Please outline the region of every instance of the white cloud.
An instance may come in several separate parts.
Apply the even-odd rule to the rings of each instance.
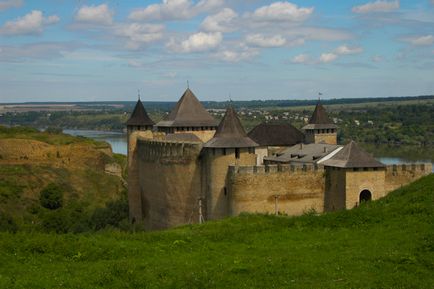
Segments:
[[[5,1],[0,1],[0,11],[6,10],[10,8],[18,8],[22,6],[23,5],[23,1],[21,0],[3,0]]]
[[[333,53],[324,53],[320,55],[320,62],[324,63],[328,63],[332,62],[338,58],[338,55],[337,55]]]
[[[269,5],[261,7],[255,10],[251,16],[253,20],[258,21],[272,22],[279,21],[284,21],[299,22],[304,20],[308,18],[312,14],[314,9],[313,7],[307,8],[300,8],[295,4],[288,2],[275,2]]]
[[[233,20],[234,19],[238,16],[236,12],[229,8],[224,8],[224,9],[217,13],[206,17],[201,24],[201,28],[205,30],[205,31],[214,32],[227,32],[235,30],[235,29],[234,25],[231,25]]]
[[[309,55],[305,54],[301,54],[294,56],[291,61],[292,63],[301,64],[306,64],[311,62],[311,59]]]
[[[415,46],[428,46],[433,44],[434,42],[434,36],[432,35],[425,35],[423,36],[411,37],[403,39],[405,41]]]
[[[42,12],[38,10],[34,10],[22,17],[20,17],[15,20],[11,21],[7,21],[0,29],[0,34],[9,35],[18,35],[37,34],[42,33],[45,26],[56,23],[61,19],[57,15],[53,15],[46,17],[44,17]]]
[[[132,24],[120,24],[115,26],[114,30],[114,34],[127,39],[126,47],[130,49],[137,49],[142,46],[158,40],[163,37],[164,25],[150,24],[130,23]]]
[[[190,0],[163,0],[162,4],[152,4],[143,9],[138,9],[129,14],[129,19],[136,21],[157,20],[178,20],[189,19],[201,13],[208,12],[220,7],[223,5],[223,0],[202,0],[195,4]]]
[[[219,46],[223,39],[223,34],[219,32],[207,33],[203,32],[199,32],[189,36],[186,40],[184,40],[178,43],[172,38],[167,44],[167,48],[174,52],[184,53],[197,52],[202,52],[214,49]]]
[[[246,36],[246,43],[256,46],[261,47],[279,47],[285,45],[286,41],[287,40],[280,35],[278,35],[267,37],[261,34],[251,34]]]
[[[259,54],[259,50],[254,48],[242,47],[241,49],[235,50],[223,49],[225,50],[220,51],[214,55],[215,57],[224,61],[235,63],[241,61],[250,59]]]
[[[335,49],[335,53],[339,55],[344,55],[357,54],[363,52],[363,48],[359,47],[350,47],[346,45],[342,45]]]
[[[75,20],[79,22],[94,24],[107,25],[111,24],[113,20],[113,13],[106,4],[100,4],[102,5],[94,6],[95,5],[88,6],[84,6],[79,9],[75,16]]]
[[[378,0],[378,1],[373,2],[369,2],[365,4],[358,6],[356,6],[352,8],[352,12],[360,14],[363,14],[375,12],[389,12],[400,8],[400,4],[399,0],[391,1]]]

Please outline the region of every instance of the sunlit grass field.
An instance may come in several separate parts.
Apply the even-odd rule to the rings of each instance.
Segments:
[[[131,233],[110,230],[98,233],[74,234],[52,234],[21,232],[0,234],[0,288],[434,288],[434,175],[430,175],[381,199],[352,210],[325,214],[318,216],[309,214],[298,217],[247,215],[199,225],[192,225],[153,233],[141,232]]]

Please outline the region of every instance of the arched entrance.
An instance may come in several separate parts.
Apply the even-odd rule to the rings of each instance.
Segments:
[[[368,190],[364,190],[360,193],[359,198],[359,203],[366,202],[366,201],[370,201],[372,199],[372,195],[370,191]]]

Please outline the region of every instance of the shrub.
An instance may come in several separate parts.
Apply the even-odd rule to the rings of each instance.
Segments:
[[[18,227],[13,218],[9,215],[4,212],[0,211],[0,231],[14,232],[15,233],[18,229]]]
[[[108,202],[104,208],[97,208],[92,215],[90,221],[92,225],[93,229],[98,230],[102,229],[108,226],[111,226],[119,228],[125,228],[125,220],[127,220],[129,212],[128,207],[128,201],[125,193],[121,198],[115,201]]]
[[[48,186],[43,189],[40,193],[40,197],[39,200],[42,207],[52,210],[55,210],[62,207],[63,203],[63,190],[58,185],[54,184],[49,184]]]

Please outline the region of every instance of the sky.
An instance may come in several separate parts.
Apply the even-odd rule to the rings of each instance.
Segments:
[[[187,83],[200,100],[216,100],[315,99],[320,91],[324,98],[343,98],[421,95],[434,94],[434,0],[407,1],[385,0],[315,0],[293,1],[225,0],[99,1],[73,0],[0,0],[0,103],[34,101],[128,101],[137,99],[138,89],[144,101],[176,101],[187,87]]]

